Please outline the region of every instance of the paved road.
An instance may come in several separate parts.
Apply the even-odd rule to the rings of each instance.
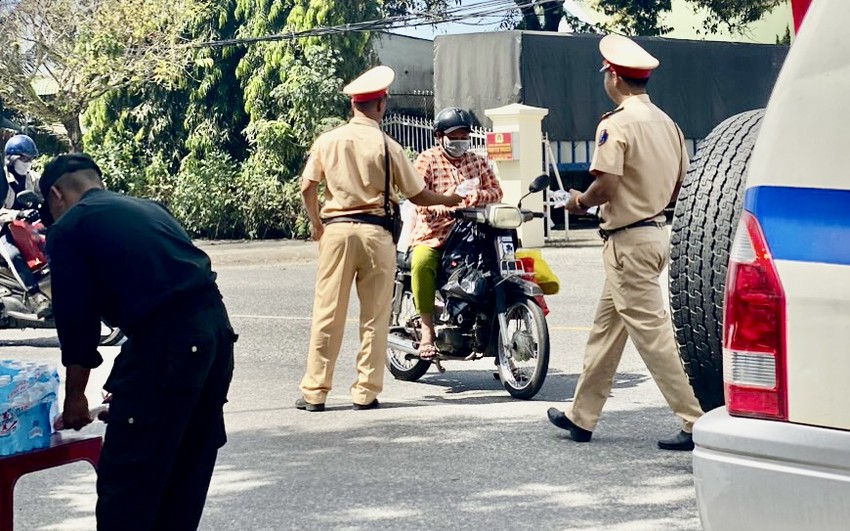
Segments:
[[[326,413],[305,413],[292,408],[304,366],[314,272],[312,245],[280,242],[206,246],[218,267],[219,281],[238,333],[236,374],[226,414],[230,441],[220,454],[201,529],[220,530],[327,529],[340,530],[401,529],[527,529],[698,530],[689,453],[669,453],[656,450],[655,439],[674,433],[679,427],[631,345],[625,355],[608,405],[591,444],[578,445],[566,439],[545,420],[546,408],[570,400],[580,371],[583,348],[602,281],[599,241],[588,235],[571,247],[545,249],[544,255],[562,282],[562,293],[548,298],[553,351],[549,376],[541,393],[530,402],[512,400],[492,376],[492,361],[446,363],[448,373],[431,372],[416,384],[387,379],[381,410],[353,412],[347,390],[354,378],[352,354],[357,346],[355,323],[350,321]],[[81,463],[24,477],[16,487],[16,529],[94,529],[94,473]],[[1,356],[59,362],[56,338],[44,332],[4,332],[0,334]],[[89,391],[93,401],[118,349],[106,348],[104,367],[95,372]],[[101,425],[86,428],[85,433],[102,433]]]

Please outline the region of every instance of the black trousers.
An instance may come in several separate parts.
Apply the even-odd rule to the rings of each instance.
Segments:
[[[131,334],[122,349],[105,388],[113,394],[97,478],[97,528],[104,531],[157,530],[179,531],[196,529],[200,520],[218,451],[226,442],[223,409],[233,372],[233,345],[236,339],[221,301],[181,318],[161,320],[161,324],[141,333]]]

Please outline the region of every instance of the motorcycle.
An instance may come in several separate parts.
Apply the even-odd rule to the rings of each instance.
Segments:
[[[30,310],[25,301],[26,293],[16,278],[9,264],[0,258],[0,329],[51,329],[56,327],[52,317],[40,318]],[[42,293],[51,299],[50,275],[49,266],[44,251],[45,242],[44,227],[40,220],[14,220],[7,225],[12,239],[35,278]],[[124,334],[118,329],[103,323],[100,345],[105,346],[116,345],[122,341]],[[38,205],[38,198],[34,192],[25,189],[16,195],[18,203],[29,209],[35,209]]]
[[[544,215],[521,208],[523,198],[548,188],[550,178],[544,174],[533,180],[517,207],[501,203],[455,210],[456,221],[446,242],[438,273],[434,313],[436,357],[426,360],[418,356],[421,322],[414,305],[411,287],[410,253],[400,253],[395,278],[388,343],[387,367],[397,380],[418,381],[434,364],[440,372],[446,372],[441,362],[445,360],[472,361],[494,356],[498,371],[495,375],[512,397],[529,400],[539,392],[547,375],[550,351],[548,327],[545,316],[548,311],[541,288],[534,282],[533,265],[530,258],[517,259],[516,252],[520,245],[516,229],[523,223]]]

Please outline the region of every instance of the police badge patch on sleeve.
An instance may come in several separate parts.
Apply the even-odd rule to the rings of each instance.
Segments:
[[[598,141],[598,145],[601,146],[607,141],[608,137],[607,129],[603,129]]]

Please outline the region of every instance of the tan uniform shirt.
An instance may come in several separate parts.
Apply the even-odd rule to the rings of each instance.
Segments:
[[[384,135],[377,122],[363,117],[354,117],[349,123],[322,134],[315,141],[302,176],[316,182],[326,181],[324,205],[320,217],[325,218],[362,213],[383,216],[385,178],[384,163]],[[390,138],[386,137],[390,160],[391,184],[407,197],[418,195],[425,189],[424,179],[416,171],[399,144]],[[391,189],[390,200],[398,202],[395,191]]]
[[[611,230],[658,216],[669,203],[677,182],[683,179],[688,167],[689,160],[682,133],[669,116],[651,102],[648,95],[636,95],[625,100],[620,107],[605,116],[598,126],[596,138],[597,142],[590,168],[591,173],[602,172],[620,176],[620,182],[614,197],[608,202],[600,206],[601,228]]]

